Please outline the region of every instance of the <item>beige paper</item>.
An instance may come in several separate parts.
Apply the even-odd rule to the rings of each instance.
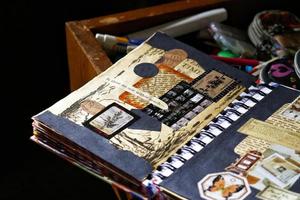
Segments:
[[[276,187],[272,185],[270,185],[267,187],[262,191],[257,194],[256,197],[260,199],[267,200],[300,200],[300,194],[298,193],[292,192],[288,190]]]
[[[295,133],[285,129],[277,127],[269,123],[258,120],[252,118],[239,129],[238,131],[244,134],[252,136],[261,139],[265,140],[271,143],[275,143],[300,151],[300,137],[295,135]]]
[[[262,153],[270,147],[270,143],[267,142],[267,141],[254,137],[250,136],[248,136],[243,140],[234,148],[234,152],[240,155],[241,156],[245,155],[248,152],[252,150],[254,150],[258,151]]]
[[[188,76],[194,79],[195,78],[196,78],[205,72],[205,70],[194,60],[188,58],[188,59],[185,60],[181,62],[181,63],[174,67],[175,71],[176,69],[177,71],[187,75]]]
[[[297,135],[300,136],[300,121],[292,120],[287,118],[283,115],[281,114],[285,111],[290,107],[290,104],[285,104],[267,119],[266,122],[267,122],[274,125],[278,127],[280,127],[293,132]]]

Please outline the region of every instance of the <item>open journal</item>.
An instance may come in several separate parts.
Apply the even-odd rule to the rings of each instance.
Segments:
[[[274,83],[256,85],[254,77],[216,60],[201,52],[162,33],[156,33],[137,48],[82,87],[44,111],[33,117],[34,134],[31,139],[67,160],[98,176],[108,178],[150,198],[159,192],[173,198],[184,199],[287,199],[299,199],[300,185],[299,181],[300,171],[300,92]]]

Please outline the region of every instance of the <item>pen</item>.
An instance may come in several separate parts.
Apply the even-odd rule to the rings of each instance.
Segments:
[[[219,22],[223,21],[227,19],[227,10],[224,8],[217,8],[219,9],[214,9],[199,13],[198,14],[168,22],[164,24],[140,31],[126,35],[130,38],[136,38],[145,39],[149,37],[153,34],[158,31],[163,32],[172,37],[176,37],[202,29],[207,27],[208,26],[210,22]]]
[[[126,37],[121,37],[107,34],[103,34],[97,33],[95,37],[96,37],[96,39],[102,43],[107,44],[113,44],[120,43],[125,44],[138,45],[142,43],[143,41],[144,40],[136,39],[130,39]]]
[[[258,65],[257,65],[254,67],[253,68],[251,72],[250,70],[250,74],[251,74],[255,76],[259,75],[259,74],[263,67],[264,67],[268,64],[274,61],[280,57],[275,57],[267,61],[263,62],[262,62]]]
[[[260,62],[262,61],[260,61],[253,59],[237,58],[230,58],[224,57],[213,55],[211,55],[211,57],[217,60],[219,60],[223,61],[227,63],[242,65],[247,65],[256,66],[262,63]]]
[[[103,34],[97,33],[95,37],[101,44],[105,50],[110,51],[116,52],[125,53],[130,50],[137,46],[143,42],[143,40],[131,39],[124,37],[120,37],[112,35],[107,34]]]

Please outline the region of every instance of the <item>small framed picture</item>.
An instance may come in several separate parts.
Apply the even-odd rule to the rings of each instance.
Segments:
[[[296,98],[287,108],[283,110],[281,114],[282,116],[287,118],[291,120],[293,120],[297,122],[300,122],[300,96]]]
[[[270,156],[262,160],[260,173],[270,180],[270,181],[274,183],[281,188],[284,188],[290,185],[296,181],[299,177],[300,168],[287,160],[286,158],[277,153],[275,153]]]
[[[92,117],[88,120],[83,123],[83,125],[103,136],[109,139],[129,126],[135,122],[139,117],[133,113],[116,103],[113,103],[108,106]]]

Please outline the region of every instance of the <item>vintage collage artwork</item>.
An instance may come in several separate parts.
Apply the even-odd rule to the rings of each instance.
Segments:
[[[51,111],[76,123],[85,126],[109,139],[111,143],[120,149],[130,151],[137,155],[146,159],[155,167],[164,161],[178,150],[183,144],[187,142],[200,130],[206,125],[239,95],[245,88],[237,83],[233,78],[216,70],[206,70],[195,61],[189,57],[188,53],[181,49],[171,49],[167,51],[153,47],[144,43],[141,48],[136,49],[133,53],[116,63],[114,68],[110,68],[97,78],[100,85],[91,84],[86,87],[84,91],[78,91],[86,94],[80,98],[70,98],[68,106],[58,106],[50,108]]]
[[[249,135],[235,147],[234,151],[238,156],[235,161],[225,168],[223,172],[212,173],[207,175],[198,182],[198,189],[201,197],[208,200],[217,199],[223,200],[244,199],[251,193],[251,187],[260,191],[255,197],[265,200],[300,200],[300,194],[289,190],[300,177],[300,121],[298,117],[299,105],[300,96],[292,102],[284,105],[273,114],[265,121],[251,119],[240,128],[238,132]]]

